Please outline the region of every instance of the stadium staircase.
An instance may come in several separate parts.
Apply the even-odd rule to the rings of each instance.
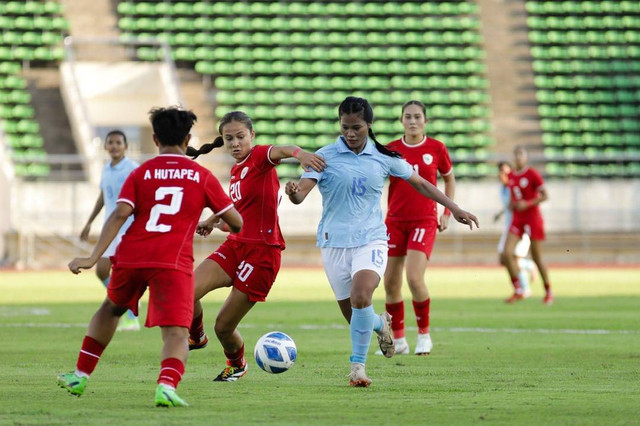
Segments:
[[[510,0],[498,2],[494,0],[477,0],[482,24],[481,28],[486,56],[488,89],[491,99],[491,115],[493,136],[496,141],[495,152],[504,158],[511,158],[514,147],[519,144],[527,147],[534,161],[541,152],[541,133],[531,64],[532,60],[528,39],[525,4],[523,0]],[[535,164],[536,167],[544,168],[544,164]]]

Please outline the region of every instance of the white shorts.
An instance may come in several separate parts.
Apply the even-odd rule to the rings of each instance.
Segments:
[[[528,234],[525,232],[520,240],[516,245],[515,250],[515,256],[520,257],[526,257],[529,251],[531,242]],[[502,254],[504,250],[507,236],[509,234],[509,230],[510,226],[508,224],[503,231],[497,247],[499,254]]]
[[[362,270],[371,270],[377,273],[382,279],[386,268],[388,257],[388,248],[387,241],[377,240],[369,243],[363,246],[352,248],[321,248],[321,254],[325,272],[337,300],[344,300],[350,297],[351,286],[354,274]]]

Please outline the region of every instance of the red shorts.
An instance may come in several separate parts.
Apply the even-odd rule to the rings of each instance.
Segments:
[[[275,280],[280,268],[282,250],[280,247],[261,244],[252,244],[230,240],[226,240],[217,250],[208,257],[220,265],[225,272],[233,279],[233,286],[248,296],[250,301],[254,302],[265,301],[268,294]]]
[[[138,315],[138,302],[148,286],[150,295],[148,310],[145,327],[160,326],[176,326],[189,328],[193,318],[194,290],[194,280],[193,273],[189,274],[181,271],[169,269],[145,268],[138,269],[128,268],[119,268],[115,266],[112,271],[107,293],[109,299],[119,306],[128,308]]]
[[[509,229],[509,232],[518,236],[519,237],[526,233],[533,240],[541,241],[545,239],[544,225],[543,220],[541,215],[527,216],[522,216],[514,214],[513,220]]]
[[[389,247],[388,256],[393,257],[398,257],[405,256],[408,250],[415,250],[424,252],[429,260],[435,242],[437,227],[437,222],[432,219],[427,220],[405,221],[386,221],[387,231],[390,237],[388,244]]]

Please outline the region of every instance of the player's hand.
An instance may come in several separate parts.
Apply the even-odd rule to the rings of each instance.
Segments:
[[[529,204],[528,201],[522,200],[517,200],[513,205],[513,210],[518,211],[523,211],[529,208]]]
[[[88,241],[88,238],[90,230],[90,226],[88,223],[82,230],[80,236],[80,240],[85,242]]]
[[[458,222],[469,226],[472,231],[474,222],[477,228],[479,228],[479,224],[478,220],[475,215],[469,212],[463,210],[459,208],[455,210],[451,210],[454,217]]]
[[[196,234],[206,237],[211,233],[213,229],[220,221],[220,217],[212,217],[212,218],[199,222],[196,229]]]
[[[326,167],[326,161],[322,156],[304,151],[304,149],[298,153],[296,158],[298,159],[302,167],[305,171],[309,171],[312,169],[317,172],[322,172]]]
[[[449,216],[450,215],[442,214],[439,219],[438,227],[438,231],[441,232],[442,232],[448,228]]]
[[[95,262],[93,262],[88,258],[74,258],[68,265],[69,268],[71,272],[75,274],[79,274],[81,271],[81,269],[89,269],[94,266]]]
[[[293,181],[288,181],[285,186],[285,193],[288,197],[289,196],[296,194],[300,189],[298,183]]]

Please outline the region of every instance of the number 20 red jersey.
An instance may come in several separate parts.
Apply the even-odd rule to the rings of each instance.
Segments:
[[[285,248],[285,243],[280,229],[277,209],[279,202],[279,190],[280,186],[275,166],[278,165],[270,160],[269,155],[272,145],[258,145],[253,147],[248,156],[242,161],[234,165],[231,170],[229,194],[236,208],[243,218],[243,229],[237,234],[230,234],[227,239],[255,244],[265,244]]]
[[[404,159],[409,163],[418,174],[436,187],[438,172],[444,176],[453,172],[451,160],[446,146],[442,142],[425,136],[423,141],[416,145],[406,144],[403,138],[390,142],[386,147],[401,154]],[[418,193],[409,183],[402,179],[391,177],[389,189],[387,219],[401,221],[432,219],[437,220],[437,209],[436,202]]]
[[[117,202],[130,204],[134,209],[134,221],[123,237],[116,251],[114,265],[121,268],[154,268],[175,269],[191,274],[193,270],[193,239],[195,230],[204,208],[208,207],[218,216],[234,206],[219,182],[210,171],[183,155],[171,154],[162,154],[145,162],[131,173],[124,184]]]

